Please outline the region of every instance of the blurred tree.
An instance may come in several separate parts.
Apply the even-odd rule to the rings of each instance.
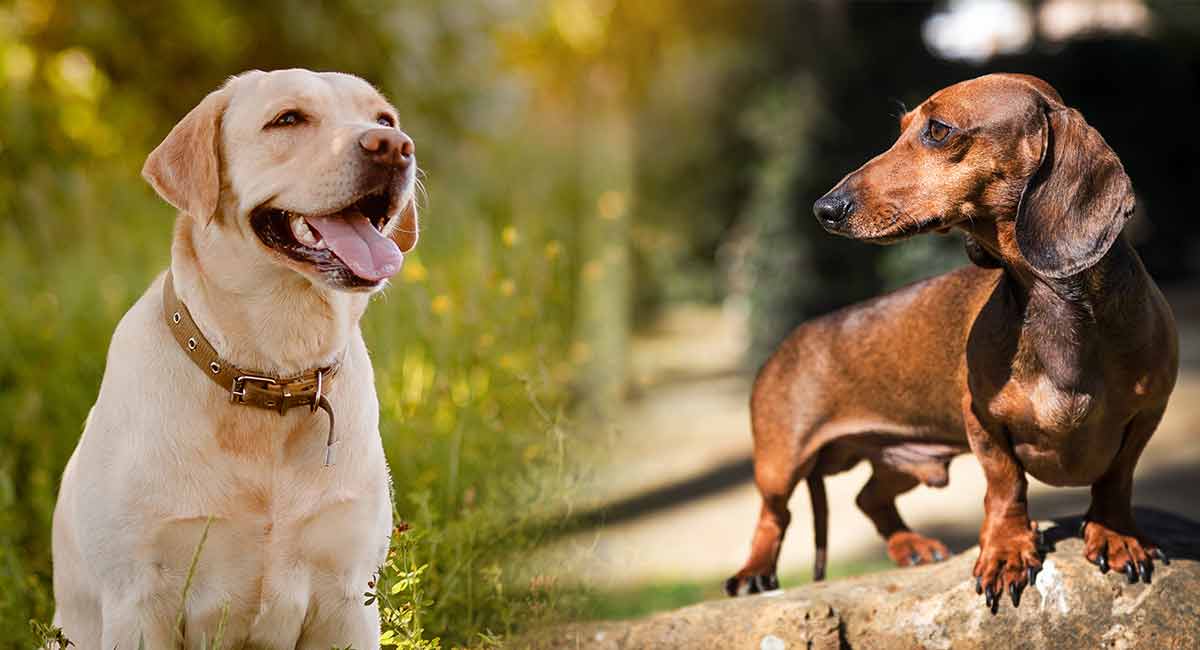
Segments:
[[[575,211],[580,261],[576,295],[575,339],[571,356],[580,365],[575,380],[580,412],[593,420],[611,415],[619,408],[627,388],[630,333],[634,318],[635,287],[657,286],[651,274],[670,266],[651,261],[662,252],[648,233],[640,188],[654,183],[654,174],[676,147],[705,142],[707,137],[677,139],[658,149],[647,146],[643,139],[654,135],[638,122],[655,101],[654,96],[678,77],[702,69],[703,63],[685,60],[699,45],[710,42],[706,32],[729,15],[737,3],[666,0],[652,2],[567,0],[546,2],[543,29],[521,34],[513,48],[518,68],[529,71],[541,93],[549,98],[567,98],[578,139],[578,205]],[[690,229],[704,229],[700,219],[680,224],[684,230],[675,241],[690,241]],[[690,91],[680,98],[686,103],[698,99]],[[708,97],[713,89],[688,88]]]

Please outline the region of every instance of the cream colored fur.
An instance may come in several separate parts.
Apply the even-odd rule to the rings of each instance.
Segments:
[[[79,649],[136,650],[142,638],[149,650],[180,647],[175,624],[188,565],[208,516],[214,519],[186,602],[183,647],[198,647],[202,635],[212,640],[223,607],[229,605],[224,647],[328,649],[350,645],[359,650],[378,648],[379,624],[377,608],[362,604],[368,581],[385,557],[392,520],[388,472],[378,431],[378,408],[371,363],[358,326],[370,294],[328,288],[316,273],[262,245],[249,226],[249,212],[263,203],[313,214],[335,209],[353,197],[357,133],[375,126],[379,111],[395,111],[368,83],[348,75],[289,71],[245,73],[208,97],[178,125],[148,160],[145,175],[159,193],[179,209],[170,264],[178,294],[221,356],[240,367],[287,376],[330,364],[344,351],[343,368],[327,388],[341,440],[336,466],[322,467],[327,421],[323,413],[294,408],[285,415],[235,404],[184,355],[162,320],[161,275],[122,319],[113,336],[99,396],[64,475],[54,517],[53,548],[56,621]],[[285,107],[299,107],[317,119],[304,128],[266,137],[261,127]],[[410,181],[404,192],[405,217],[399,228],[416,229]]]

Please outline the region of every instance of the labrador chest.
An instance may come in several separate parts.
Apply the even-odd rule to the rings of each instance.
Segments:
[[[223,476],[206,477],[213,489],[197,492],[198,502],[178,510],[181,514],[163,519],[155,528],[149,550],[151,563],[162,577],[174,577],[160,583],[166,596],[175,597],[196,550],[200,549],[186,605],[186,625],[198,630],[211,630],[222,615],[227,617],[225,638],[255,647],[293,647],[304,632],[344,608],[362,608],[360,596],[385,554],[390,524],[386,470],[370,471],[344,465],[327,468],[320,467],[275,469],[264,478],[257,472],[230,472]],[[182,512],[212,512],[211,524],[206,516],[185,516]]]

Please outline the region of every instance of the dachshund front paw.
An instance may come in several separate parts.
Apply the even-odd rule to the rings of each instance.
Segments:
[[[1149,585],[1154,570],[1153,559],[1158,559],[1169,565],[1169,560],[1164,551],[1138,532],[1135,526],[1112,526],[1100,521],[1085,520],[1082,525],[1081,532],[1084,542],[1084,555],[1087,560],[1098,567],[1102,573],[1106,573],[1111,569],[1124,573],[1129,583],[1135,585],[1139,580]]]
[[[903,531],[892,534],[887,541],[887,552],[890,558],[899,566],[912,566],[940,562],[950,557],[949,549],[939,540],[927,537],[911,531]]]
[[[1039,536],[1036,527],[1005,526],[996,531],[981,535],[981,550],[973,571],[976,593],[984,595],[986,604],[994,616],[998,612],[1000,598],[1007,592],[1014,607],[1018,606],[1024,589],[1034,583],[1042,565],[1038,545]]]

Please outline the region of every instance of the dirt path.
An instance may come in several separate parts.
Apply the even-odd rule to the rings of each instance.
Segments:
[[[639,391],[611,434],[613,443],[599,482],[595,503],[623,503],[613,513],[619,520],[564,540],[557,549],[586,557],[584,578],[599,586],[624,586],[660,581],[717,579],[735,571],[744,560],[760,502],[750,477],[749,378],[737,368],[745,339],[743,322],[735,315],[713,308],[688,307],[673,309],[656,329],[635,341],[633,365]],[[1200,473],[1200,364],[1200,331],[1194,328],[1183,331],[1185,357],[1192,360],[1183,372],[1165,419],[1138,466],[1135,501],[1200,520],[1200,501],[1192,496]],[[899,508],[912,528],[939,536],[958,552],[975,544],[985,483],[975,458],[965,454],[952,462],[950,486],[941,490],[918,488],[899,499]],[[863,465],[826,481],[831,512],[830,553],[832,563],[885,559],[884,548],[868,520],[854,507],[854,497],[868,477],[869,467]],[[781,574],[794,574],[809,569],[813,558],[811,518],[806,491],[801,486],[791,502],[794,518],[781,555]],[[1030,506],[1037,519],[1082,512],[1088,504],[1088,489],[1055,489],[1033,480]],[[1197,305],[1186,304],[1186,314]]]

